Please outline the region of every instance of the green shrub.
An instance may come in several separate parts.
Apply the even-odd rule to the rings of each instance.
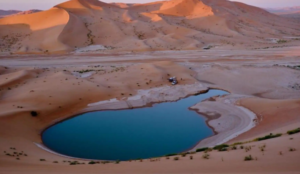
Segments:
[[[250,154],[248,157],[247,155],[244,159],[244,161],[249,161],[253,160],[252,156]]]
[[[169,154],[165,155],[166,157],[171,156],[175,156],[179,154],[176,153],[171,153],[173,154]]]
[[[87,164],[91,164],[92,165],[97,163],[93,161],[92,161],[91,161]]]
[[[225,144],[220,144],[222,145],[218,145],[213,148],[215,150],[220,150],[220,149],[229,147],[229,145]]]
[[[77,165],[77,162],[75,160],[74,162],[70,162],[70,165]]]
[[[295,134],[300,132],[300,128],[298,128],[293,130],[287,131],[288,132],[286,133],[290,135]]]
[[[279,137],[283,134],[278,133],[280,134],[275,134],[274,136],[271,132],[270,134],[263,137],[260,137],[253,140],[256,141],[261,141],[274,138]]]
[[[201,152],[206,150],[210,148],[207,147],[202,148],[196,149],[196,152]]]
[[[44,159],[40,159],[40,161],[47,161]]]
[[[119,164],[120,162],[120,160],[115,161],[116,164]]]
[[[174,157],[175,162],[176,161],[179,160],[179,157]]]
[[[230,146],[234,146],[243,144],[243,142],[237,142],[233,144]]]

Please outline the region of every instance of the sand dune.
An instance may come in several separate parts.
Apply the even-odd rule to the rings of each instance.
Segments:
[[[242,106],[246,107],[253,111],[257,115],[259,120],[260,120],[258,125],[249,131],[230,141],[232,142],[250,140],[246,138],[253,137],[257,137],[262,136],[265,134],[273,133],[277,130],[283,129],[288,126],[291,130],[294,125],[298,126],[300,121],[299,113],[300,105],[300,99],[290,100],[274,100],[258,98],[247,98],[249,99],[244,99],[238,102]]]
[[[50,51],[55,52],[63,50],[71,50],[71,46],[83,46],[83,35],[88,33],[83,23],[75,16],[69,13],[62,9],[56,8],[52,8],[52,9],[38,13],[19,16],[14,16],[3,18],[1,21],[3,32],[0,32],[4,39],[4,43],[11,46],[5,50],[10,51],[16,50],[18,52],[42,52],[46,53]]]
[[[288,36],[300,36],[300,24],[295,21],[280,17],[258,8],[244,4],[225,0],[180,0],[162,1],[144,4],[126,4],[118,3],[110,4],[94,0],[72,0],[57,5],[53,8],[43,12],[18,16],[7,17],[0,20],[0,51],[8,53],[37,53],[68,52],[91,45],[101,45],[108,49],[103,52],[140,51],[165,50],[177,50],[200,49],[205,46],[220,48],[235,48],[274,47],[283,46],[276,43],[268,43],[268,38],[286,39],[292,44],[293,40],[285,38]]]

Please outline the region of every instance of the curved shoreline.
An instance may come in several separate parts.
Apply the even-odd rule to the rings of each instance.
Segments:
[[[71,116],[54,121],[41,132],[41,141],[43,132],[50,127],[58,123],[85,113],[89,112],[111,110],[120,110],[138,108],[147,107],[151,107],[155,104],[165,102],[175,102],[183,98],[186,98],[192,95],[207,93],[211,89],[217,89],[213,88],[205,87],[199,83],[197,83],[190,85],[179,85],[174,88],[169,86],[165,87],[161,87],[148,90],[139,90],[137,95],[127,98],[127,100],[121,100],[113,99],[90,104],[89,103],[88,107],[80,111],[76,114]],[[254,122],[249,122],[247,128],[241,130],[236,133],[232,134],[228,137],[224,139],[223,136],[226,132],[216,132],[215,127],[210,125],[209,121],[216,119],[210,119],[204,114],[191,107],[189,109],[195,111],[201,115],[207,118],[206,122],[207,126],[213,130],[214,134],[211,136],[199,141],[199,142],[185,151],[192,151],[196,149],[204,146],[202,142],[217,139],[222,139],[224,140],[217,142],[213,145],[207,146],[209,147],[226,142],[247,131],[251,129],[255,125],[251,124]],[[44,145],[42,140],[42,144],[35,143],[38,147],[50,153],[69,158],[73,159],[94,160],[92,159],[88,159],[73,157],[58,153],[52,150],[48,146]],[[168,98],[164,100],[160,98],[162,93]],[[253,115],[249,114],[250,110],[248,113],[248,117],[253,117]],[[181,95],[178,95],[178,90],[182,92]],[[234,105],[236,107],[242,107]],[[255,113],[254,118],[256,118]],[[210,142],[205,144],[212,143]],[[176,95],[174,95],[174,91]],[[243,109],[247,110],[246,108]],[[167,92],[165,93],[161,92]]]

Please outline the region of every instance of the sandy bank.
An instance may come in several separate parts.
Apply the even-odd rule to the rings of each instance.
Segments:
[[[234,101],[228,100],[236,96],[228,95],[220,98],[214,97],[216,98],[212,99],[217,101],[207,101],[201,102],[191,107],[191,109],[195,110],[199,113],[203,115],[208,119],[207,124],[215,131],[216,135],[212,136],[201,141],[191,150],[196,150],[197,148],[206,147],[210,147],[227,142],[232,139],[254,127],[256,124],[255,119],[256,121],[256,115],[252,112],[244,107],[236,106]]]

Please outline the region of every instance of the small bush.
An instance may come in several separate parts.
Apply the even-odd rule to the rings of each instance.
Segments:
[[[278,133],[280,134],[275,134],[274,136],[271,132],[270,134],[263,137],[260,137],[253,140],[256,141],[261,141],[274,138],[280,137],[282,134]]]
[[[218,151],[227,151],[227,147],[223,147],[223,148],[218,149]]]
[[[210,155],[208,153],[204,153],[206,154],[203,154],[202,158],[205,159],[209,159]]]
[[[92,161],[91,161],[87,164],[91,164],[92,165],[97,163],[93,161]]]
[[[53,161],[53,163],[58,163],[58,161]]]
[[[39,114],[35,111],[31,111],[31,116],[33,117],[37,117],[38,115]]]
[[[77,161],[72,161],[74,162],[70,162],[70,165],[77,165],[78,164]]]
[[[220,150],[220,149],[229,147],[229,145],[225,144],[220,144],[222,145],[218,145],[213,148],[215,150]]]
[[[202,152],[210,148],[207,147],[202,148],[196,149],[196,152]]]
[[[237,142],[233,144],[230,146],[234,146],[243,144],[243,142]]]
[[[293,130],[287,131],[288,132],[286,133],[290,135],[295,134],[300,132],[300,128],[298,128]]]
[[[204,153],[207,153],[212,151],[214,149],[209,148],[205,150]]]
[[[190,160],[193,160],[193,156],[190,156]]]
[[[288,150],[292,152],[295,151],[297,150],[294,148],[291,148]]]
[[[44,159],[40,159],[40,161],[47,161]]]
[[[248,157],[247,155],[244,159],[244,161],[249,161],[253,160],[252,156],[250,154]]]
[[[116,164],[119,164],[120,162],[120,160],[115,161]]]
[[[174,157],[175,162],[176,161],[179,160],[179,157]]]

